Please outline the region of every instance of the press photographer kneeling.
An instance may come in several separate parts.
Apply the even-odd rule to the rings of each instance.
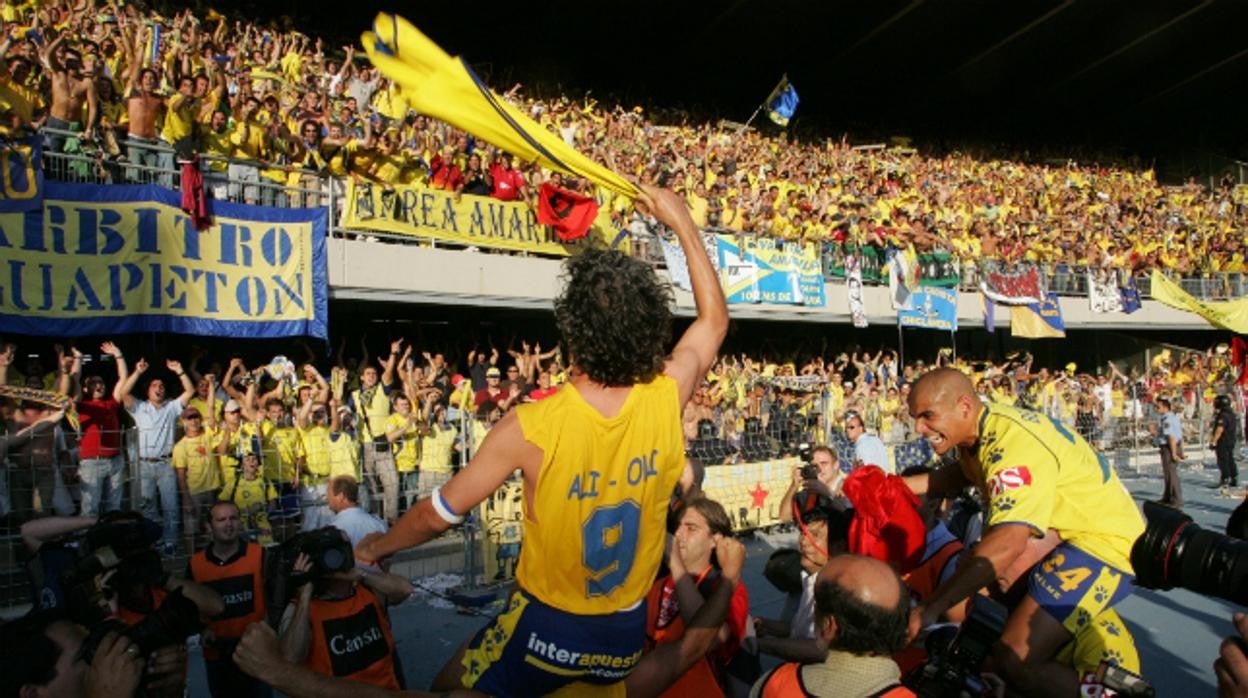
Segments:
[[[63,696],[182,696],[186,686],[186,638],[202,630],[204,618],[221,613],[223,605],[219,594],[203,586],[167,575],[153,546],[160,538],[160,527],[136,514],[108,514],[86,532],[78,547],[79,556],[73,568],[63,575],[66,605],[51,611],[35,613],[3,627],[0,649],[0,678],[4,695],[45,694]]]
[[[385,572],[354,567],[353,551],[344,533],[337,528],[327,527],[294,537],[283,546],[284,570],[290,577],[285,581],[280,580],[276,588],[297,589],[295,598],[282,615],[280,638],[282,654],[291,662],[301,663],[320,674],[351,679],[383,688],[398,690],[401,684],[394,658],[394,641],[386,615],[386,605],[402,603],[413,590],[408,580]]]

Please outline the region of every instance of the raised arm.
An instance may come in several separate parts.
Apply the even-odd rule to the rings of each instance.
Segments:
[[[182,386],[182,393],[176,398],[184,408],[189,401],[195,394],[195,387],[187,373],[183,369],[181,364],[178,360],[168,359],[166,363],[167,368],[177,376]]]
[[[141,357],[136,364],[134,372],[128,375],[125,380],[119,380],[118,386],[114,392],[115,396],[120,396],[119,400],[125,408],[129,409],[133,404],[135,399],[132,393],[135,386],[140,376],[144,374],[148,368],[148,364],[145,359]]]
[[[664,372],[678,382],[681,406],[688,402],[698,384],[713,364],[728,328],[728,309],[719,281],[703,246],[700,235],[683,200],[673,192],[643,185],[644,194],[637,200],[644,213],[650,213],[676,233],[686,257],[697,313],[696,317],[677,343]]]

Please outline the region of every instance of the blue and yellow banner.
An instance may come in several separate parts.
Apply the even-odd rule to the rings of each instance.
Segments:
[[[213,201],[214,224],[198,232],[191,217],[180,209],[180,193],[150,185],[95,185],[48,182],[41,209],[26,213],[0,213],[0,326],[13,333],[68,337],[97,334],[160,332],[237,337],[327,336],[327,282],[325,257],[326,209],[279,209]]]
[[[42,168],[41,138],[38,134],[21,139],[0,141],[0,213],[36,211],[41,208],[44,186],[44,176]]]
[[[727,235],[719,235],[717,241],[721,285],[729,304],[761,303],[792,304],[822,307],[827,304],[819,250],[814,243],[802,244],[765,238],[750,238]]]
[[[563,241],[547,226],[538,223],[535,210],[523,201],[502,201],[491,197],[470,195],[416,185],[397,184],[387,189],[379,185],[351,180],[348,185],[346,200],[341,220],[344,227],[362,230],[373,230],[438,240],[464,245],[533,252],[548,255],[568,256],[586,247],[615,248],[627,252],[630,248],[629,236],[611,227],[609,208],[600,204],[598,217],[586,237],[573,241]]]
[[[951,289],[921,286],[910,296],[911,307],[907,309],[898,310],[898,324],[903,327],[943,330],[952,332],[957,330],[957,288]]]
[[[1058,297],[1055,293],[1047,293],[1042,303],[1011,307],[1011,334],[1016,337],[1031,338],[1065,338],[1065,330]]]

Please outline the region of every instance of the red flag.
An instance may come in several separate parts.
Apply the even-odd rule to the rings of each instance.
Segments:
[[[539,206],[537,218],[539,223],[552,226],[561,240],[568,241],[579,239],[585,236],[596,217],[598,212],[598,205],[594,199],[555,187],[548,183],[542,183],[539,192]]]
[[[1248,385],[1248,342],[1239,337],[1233,337],[1231,342],[1232,356],[1232,365],[1237,368],[1239,375],[1236,383],[1240,385]]]
[[[900,477],[887,474],[876,466],[863,466],[855,470],[845,481],[842,491],[854,506],[855,512],[849,531],[849,548],[852,553],[870,556],[890,564],[903,574],[918,566],[925,551],[926,529],[918,512],[919,501]]]

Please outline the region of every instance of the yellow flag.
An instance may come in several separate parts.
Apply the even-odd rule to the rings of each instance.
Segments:
[[[1056,328],[1042,317],[1030,306],[1011,306],[1010,331],[1012,336],[1022,338],[1062,338],[1066,336],[1065,331]]]
[[[1198,300],[1169,279],[1158,270],[1154,270],[1151,279],[1151,294],[1154,299],[1172,307],[1198,314],[1214,326],[1233,331],[1242,334],[1248,333],[1248,298],[1229,301],[1211,302]]]
[[[412,107],[419,112],[455,126],[514,155],[524,162],[536,163],[548,169],[582,177],[604,188],[632,199],[638,197],[639,189],[622,177],[568,146],[559,136],[548,131],[489,89],[462,58],[451,57],[413,25],[398,16],[383,13],[378,15],[371,32],[365,32],[362,37],[363,46],[373,64],[387,77],[401,86]]]

